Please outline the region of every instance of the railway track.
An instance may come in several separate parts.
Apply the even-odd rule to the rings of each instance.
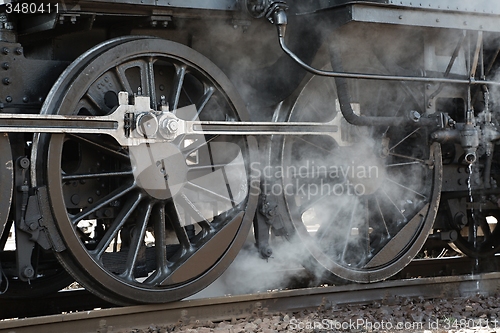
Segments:
[[[85,332],[107,332],[135,328],[145,328],[152,324],[159,325],[166,325],[195,318],[201,322],[209,320],[213,322],[245,318],[265,313],[292,312],[328,305],[337,305],[369,302],[398,297],[423,297],[427,298],[462,297],[479,294],[488,295],[495,293],[500,285],[500,273],[486,273],[482,274],[387,281],[368,285],[362,284],[278,291],[249,295],[244,295],[180,301],[168,304],[136,306],[94,310],[72,313],[67,313],[42,317],[0,321],[0,332],[14,332],[18,333],[31,332],[70,332],[74,333]]]
[[[103,300],[83,289],[69,289],[44,297],[43,302],[23,299],[12,299],[0,298],[0,319],[35,317],[59,314],[64,312],[87,311],[97,308],[104,309],[116,307],[114,305]],[[447,276],[466,275],[472,272],[496,272],[500,264],[500,257],[498,256],[493,259],[484,260],[479,262],[467,257],[447,257],[436,259],[416,259],[393,279],[404,280],[426,277],[430,278]],[[226,294],[234,295],[256,293],[267,290],[292,289],[306,288],[314,284],[303,268],[277,268],[269,273],[278,276],[293,276],[286,287],[276,284],[268,284],[266,289],[258,289],[238,291],[227,288],[227,281],[242,281],[242,276],[248,272],[242,272],[241,268],[230,267],[223,277],[201,292],[188,299],[193,299],[213,297],[220,297]]]
[[[483,262],[478,262],[465,257],[453,257],[449,258],[415,260],[398,275],[399,279],[371,284],[356,284],[311,288],[303,288],[242,295],[224,296],[186,300],[169,304],[125,307],[116,308],[82,289],[64,291],[47,298],[42,302],[0,299],[1,318],[19,318],[0,321],[0,332],[85,332],[106,331],[107,326],[115,329],[137,327],[146,327],[152,323],[159,325],[174,324],[182,318],[194,317],[198,320],[222,321],[249,317],[256,312],[286,312],[318,307],[322,304],[343,304],[366,303],[384,298],[405,297],[424,297],[428,298],[468,296],[480,293],[488,295],[494,294],[500,286],[500,273],[469,274],[475,269],[488,267],[492,270],[499,265],[500,257]],[[455,276],[441,276],[447,274],[455,274]]]

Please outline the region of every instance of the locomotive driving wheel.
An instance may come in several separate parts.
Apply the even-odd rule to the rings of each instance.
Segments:
[[[494,256],[500,249],[500,227],[498,222],[500,219],[500,211],[498,205],[498,195],[485,195],[482,181],[484,170],[481,166],[487,163],[486,157],[481,157],[473,164],[469,166],[465,166],[462,164],[452,164],[453,168],[452,171],[458,170],[463,171],[464,176],[468,174],[468,178],[464,179],[466,184],[470,184],[471,190],[448,192],[443,191],[440,210],[441,218],[444,218],[446,227],[457,232],[457,237],[450,245],[454,250],[472,258],[486,258]],[[497,158],[492,159],[494,173],[491,182],[497,182]],[[465,196],[462,192],[468,192]]]
[[[500,218],[500,213],[497,209],[489,210],[478,210],[474,211],[469,209],[466,211],[467,217],[458,217],[456,213],[454,220],[453,218],[449,218],[450,227],[458,231],[457,239],[451,244],[455,249],[467,256],[473,258],[486,258],[494,256],[500,249],[500,229],[497,225]],[[465,226],[459,223],[466,221]]]
[[[177,300],[199,291],[218,277],[235,257],[247,236],[257,199],[250,191],[253,179],[248,164],[256,150],[256,142],[250,137],[222,135],[182,135],[170,142],[126,147],[120,145],[112,138],[97,133],[90,135],[42,135],[38,141],[37,175],[39,184],[46,185],[57,227],[66,249],[56,254],[64,266],[82,285],[99,296],[117,304],[156,303]],[[102,116],[111,113],[118,104],[118,92],[148,96],[151,108],[157,110],[169,110],[181,119],[196,120],[238,121],[247,119],[246,109],[231,83],[218,68],[207,59],[193,50],[180,44],[159,39],[143,38],[119,42],[111,48],[100,51],[80,69],[66,71],[53,88],[43,108],[43,113],[90,115]],[[182,108],[194,104],[194,108]]]
[[[74,280],[60,264],[51,251],[42,250],[40,246],[35,245],[33,257],[36,274],[36,278],[28,281],[23,281],[17,276],[16,257],[16,247],[9,243],[9,235],[13,221],[9,221],[0,240],[1,256],[5,277],[9,281],[2,281],[8,287],[6,293],[1,296],[7,298],[34,298],[41,297],[55,293],[71,284]],[[68,67],[67,71],[77,72],[81,70],[85,64],[101,53],[120,43],[130,40],[138,39],[138,36],[126,36],[109,41],[84,53],[72,65]],[[10,205],[12,198],[9,199],[8,194],[9,185],[8,178],[13,176],[12,162],[8,163],[8,156],[11,156],[10,151],[10,145],[3,145],[9,143],[9,138],[6,136],[0,139],[3,162],[1,165],[7,167],[2,173],[2,191],[0,195],[2,205]],[[7,206],[3,206],[8,209],[6,215],[0,213],[2,219],[7,217],[9,210]],[[38,152],[35,148],[32,153],[36,156]],[[35,142],[40,138],[35,135]]]
[[[1,165],[0,176],[1,183],[0,192],[0,259],[0,265],[4,260],[3,258],[5,250],[5,246],[10,230],[8,220],[10,208],[12,202],[13,184],[13,165],[12,156],[9,138],[5,132],[0,135],[0,167]],[[0,266],[0,274],[4,275],[0,277],[0,293],[4,292],[7,286],[7,281],[5,281],[6,275]]]
[[[412,126],[390,127],[356,127],[347,123],[340,112],[334,79],[314,77],[304,86],[289,112],[288,121],[330,122],[339,126],[339,131],[328,136],[289,136],[280,141],[281,152],[281,178],[282,198],[295,233],[307,249],[312,260],[306,259],[308,268],[321,272],[324,278],[337,282],[338,278],[358,282],[371,282],[383,280],[397,273],[411,261],[422,247],[433,225],[439,201],[442,170],[439,145],[428,143],[426,129]],[[396,82],[378,82],[358,80],[352,84],[351,89],[363,93],[353,95],[352,106],[356,113],[371,116],[401,116],[408,107],[416,107],[411,96]]]

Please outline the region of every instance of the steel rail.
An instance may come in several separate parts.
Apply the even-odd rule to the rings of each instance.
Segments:
[[[14,332],[18,333],[33,332],[69,332],[73,333],[103,331],[110,329],[117,330],[136,328],[145,328],[152,324],[165,325],[176,323],[180,320],[219,321],[246,318],[260,311],[268,313],[289,312],[315,308],[326,305],[367,303],[390,298],[422,296],[426,298],[447,297],[464,297],[479,294],[489,295],[494,293],[500,285],[500,273],[484,273],[486,274],[387,281],[371,284],[358,284],[319,288],[311,288],[271,292],[251,295],[234,296],[182,301],[168,304],[136,306],[88,311],[24,319],[6,320],[0,322],[0,333]]]
[[[5,319],[17,317],[23,318],[28,317],[46,316],[64,312],[70,312],[85,311],[97,308],[110,308],[115,306],[103,300],[83,289],[72,289],[45,296],[43,304],[23,299],[0,297],[0,319]],[[390,280],[415,278],[420,277],[430,277],[454,275],[464,275],[474,271],[479,271],[483,273],[497,271],[497,267],[500,267],[500,256],[495,256],[494,258],[482,259],[478,262],[471,258],[463,257],[444,257],[436,259],[415,259],[406,267],[400,272],[390,279]],[[304,288],[308,285],[308,281],[303,278],[307,274],[305,269],[300,267],[294,268],[282,268],[276,267],[276,274],[284,276],[293,276],[298,278],[292,280],[288,289]],[[443,241],[436,240],[432,240],[431,244],[427,245],[431,248],[436,247],[443,248]],[[230,276],[236,272],[230,269],[225,274]],[[270,289],[280,289],[279,285],[274,286],[269,286]],[[213,294],[210,286],[206,291]],[[217,283],[212,287],[218,290]],[[191,298],[202,298],[196,295]],[[220,292],[215,292],[216,295],[221,295]]]

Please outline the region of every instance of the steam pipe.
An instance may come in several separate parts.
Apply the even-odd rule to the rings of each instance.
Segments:
[[[273,12],[273,21],[277,27],[280,45],[284,52],[305,69],[310,72],[317,75],[333,77],[335,78],[340,107],[342,114],[348,123],[358,126],[399,126],[405,124],[416,124],[433,127],[437,127],[437,123],[435,119],[416,117],[375,117],[359,116],[352,110],[346,78],[363,78],[367,75],[371,78],[378,77],[384,77],[386,80],[388,76],[384,76],[367,74],[355,74],[343,72],[342,65],[338,53],[333,45],[330,50],[333,72],[320,70],[313,68],[305,63],[291,51],[287,47],[284,41],[287,23],[287,17],[284,9],[279,9]]]
[[[351,100],[349,92],[347,80],[341,77],[335,77],[336,89],[342,114],[348,123],[359,126],[399,126],[410,121],[410,119],[402,117],[377,117],[359,116],[355,114],[351,106],[350,101]],[[342,70],[342,64],[340,58],[339,53],[334,45],[331,45],[330,51],[331,63],[333,70],[341,72]],[[437,126],[436,120],[426,119],[431,121],[430,125]],[[418,122],[425,119],[420,118]],[[415,120],[410,122],[415,123]]]
[[[484,85],[500,86],[500,82],[485,80],[476,80],[472,77],[465,79],[435,78],[427,77],[402,76],[358,73],[331,71],[327,71],[314,68],[305,63],[290,50],[286,45],[284,40],[286,28],[287,20],[285,11],[280,8],[274,12],[273,20],[276,25],[278,30],[279,42],[280,46],[284,52],[302,67],[310,73],[321,76],[357,79],[385,80],[394,81],[404,81],[430,83],[447,83],[451,84]]]

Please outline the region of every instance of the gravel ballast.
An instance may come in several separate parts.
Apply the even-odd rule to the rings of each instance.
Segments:
[[[132,329],[125,332],[144,333],[165,333],[169,332],[190,333],[254,333],[300,332],[309,333],[334,332],[378,332],[383,333],[404,332],[439,333],[445,332],[482,333],[500,333],[500,295],[488,296],[477,295],[469,298],[443,299],[424,299],[394,298],[368,304],[346,305],[324,304],[317,309],[305,310],[293,313],[267,313],[265,308],[255,312],[251,317],[215,323],[209,321],[201,322],[193,318],[180,318],[176,324],[165,326],[157,326],[153,324],[146,328],[138,329]]]

